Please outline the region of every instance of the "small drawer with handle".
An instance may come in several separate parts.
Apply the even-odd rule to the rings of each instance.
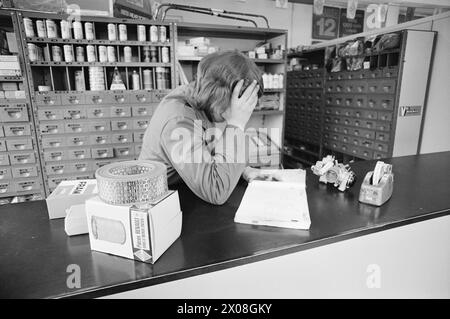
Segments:
[[[16,188],[14,187],[15,185],[16,184],[12,181],[0,181],[0,195],[4,194],[11,193],[15,192]]]
[[[66,138],[64,137],[43,137],[42,140],[42,144],[44,149],[53,148],[63,147],[66,146]]]
[[[40,106],[46,105],[48,106],[57,105],[61,105],[61,99],[60,95],[52,93],[38,93],[35,98],[36,104]]]
[[[38,109],[38,118],[40,121],[57,120],[62,120],[63,118],[63,110],[54,108],[47,108],[45,109]]]
[[[112,143],[131,143],[132,141],[132,133],[122,133],[118,134],[112,134]]]
[[[115,157],[124,157],[133,156],[134,154],[134,147],[130,145],[131,146],[119,147],[114,147],[114,153]]]
[[[73,136],[68,136],[67,139],[67,146],[72,147],[82,146],[86,146],[90,144],[90,139],[89,135],[77,135]]]
[[[92,145],[97,145],[110,144],[112,140],[111,135],[107,134],[98,134],[100,135],[95,134],[97,135],[92,135],[89,137],[91,146]]]
[[[87,106],[86,108],[87,118],[91,119],[102,118],[107,118],[111,116],[111,108],[107,106]]]
[[[33,143],[31,138],[24,138],[20,139],[10,139],[6,141],[8,151],[15,151],[28,150],[32,150],[33,148]]]
[[[27,122],[29,121],[29,117],[27,108],[26,104],[19,104],[15,105],[0,105],[0,122]]]
[[[59,163],[55,163],[53,164],[47,164],[45,167],[46,173],[49,175],[59,175],[71,173],[68,167],[68,164]]]
[[[108,120],[103,120],[105,121],[97,121],[89,123],[89,130],[92,134],[92,132],[97,133],[111,131],[111,127],[110,123],[112,123]]]
[[[77,107],[65,108],[63,111],[63,118],[66,119],[71,120],[86,119],[87,117],[86,111],[85,107],[81,106],[82,107]]]
[[[111,147],[93,147],[91,150],[91,152],[92,158],[96,159],[107,158],[112,158],[114,155],[113,148]]]
[[[147,128],[149,124],[149,120],[134,120],[133,123],[133,128],[136,130],[143,130],[147,129]]]
[[[10,153],[10,159],[11,165],[22,164],[32,164],[36,162],[36,158],[34,152],[22,152],[20,153]]]
[[[145,106],[133,106],[132,109],[132,116],[135,117],[141,116],[144,117],[150,117],[153,113],[154,107],[151,105],[147,105]]]
[[[31,129],[29,124],[20,125],[14,124],[12,125],[4,125],[4,134],[6,137],[19,136],[27,136],[31,135]]]
[[[5,153],[0,153],[0,166],[5,166],[10,165],[10,163],[9,154]]]
[[[91,149],[89,148],[84,148],[80,149],[71,149],[67,151],[67,156],[68,160],[75,160],[90,159],[91,157]]]
[[[0,182],[6,180],[10,179],[12,178],[11,169],[10,167],[1,167],[0,165]]]
[[[131,117],[131,107],[129,106],[113,106],[111,109],[111,117]]]
[[[63,105],[82,105],[86,103],[85,98],[85,94],[79,93],[75,94],[64,94],[61,96],[62,104]]]
[[[40,127],[40,131],[42,135],[62,134],[63,133],[65,132],[65,128],[63,124],[61,123],[41,123],[39,127]]]
[[[131,120],[112,120],[111,123],[111,127],[112,131],[116,131],[129,130],[133,128]]]
[[[66,160],[67,158],[66,151],[64,150],[50,150],[48,151],[44,151],[44,161],[47,162],[52,162]]]
[[[82,122],[68,122],[70,123],[65,123],[65,133],[86,133],[89,131],[88,128],[88,123]]]
[[[12,174],[13,178],[20,178],[37,177],[38,175],[37,167],[35,166],[23,166],[21,167],[12,167]]]

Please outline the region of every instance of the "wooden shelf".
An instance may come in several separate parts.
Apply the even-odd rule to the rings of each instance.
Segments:
[[[258,64],[285,64],[285,60],[283,59],[250,59],[253,61]],[[204,57],[198,56],[188,56],[182,57],[184,56],[178,56],[178,61],[191,62],[195,62],[202,61],[200,60]]]
[[[284,88],[281,88],[277,89],[264,89],[264,93],[273,93],[280,92],[284,92],[285,90]]]
[[[4,82],[8,81],[15,82],[21,82],[23,81],[23,77],[21,76],[0,76],[0,82]]]
[[[253,115],[280,115],[284,114],[284,111],[282,110],[254,110]]]
[[[33,37],[29,38],[25,38],[27,42],[38,44],[40,43],[47,44],[47,43],[52,44],[62,44],[60,45],[69,44],[76,44],[81,45],[79,44],[90,45],[107,45],[112,46],[116,45],[125,46],[165,46],[169,47],[173,44],[170,42],[161,42],[139,41],[135,40],[129,41],[112,41],[104,39],[93,40],[79,39],[73,39],[51,38],[46,38]]]
[[[172,67],[171,63],[159,63],[137,62],[55,62],[39,61],[37,62],[30,62],[30,66],[37,66],[68,67],[117,67]]]

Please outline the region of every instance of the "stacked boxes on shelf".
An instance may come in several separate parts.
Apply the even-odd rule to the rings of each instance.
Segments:
[[[7,203],[13,201],[22,201],[29,197],[38,198],[44,195],[37,146],[30,100],[27,88],[27,79],[22,76],[21,59],[21,52],[10,52],[8,47],[1,47],[2,53],[7,55],[0,55],[0,193],[1,203]],[[17,26],[17,21],[14,14],[2,10],[0,17],[3,27],[7,26],[9,30],[17,39],[20,35]]]
[[[174,72],[174,59],[173,44],[175,36],[172,24],[162,22],[92,17],[83,17],[81,21],[70,22],[62,15],[18,13],[22,33],[24,51],[29,63],[30,90],[33,96],[33,104],[47,195],[63,180],[93,178],[96,169],[110,162],[133,159],[139,156],[143,136],[155,107],[173,86]],[[35,54],[41,50],[43,54]]]

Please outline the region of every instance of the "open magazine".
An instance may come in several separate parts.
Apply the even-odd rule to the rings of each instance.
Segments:
[[[269,180],[255,180],[250,182],[247,188],[240,205],[236,213],[234,221],[240,223],[299,229],[309,229],[311,224],[307,199],[305,179],[306,174],[304,170],[296,169],[290,170],[263,170],[263,174],[270,176]]]

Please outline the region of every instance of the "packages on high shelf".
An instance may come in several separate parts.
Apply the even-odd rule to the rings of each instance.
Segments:
[[[0,76],[21,76],[21,70],[19,62],[18,57],[14,55],[0,55]]]
[[[273,49],[271,43],[265,43],[265,44],[258,46],[253,50],[248,51],[247,53],[250,58],[254,59],[258,58],[259,59],[283,59],[285,51],[283,45],[278,45],[276,49]]]
[[[184,42],[182,41],[178,42],[177,50],[180,57],[200,57],[205,56],[211,53],[213,53],[219,50],[219,48],[214,46],[210,46],[210,39],[203,37],[193,38],[189,39]]]

